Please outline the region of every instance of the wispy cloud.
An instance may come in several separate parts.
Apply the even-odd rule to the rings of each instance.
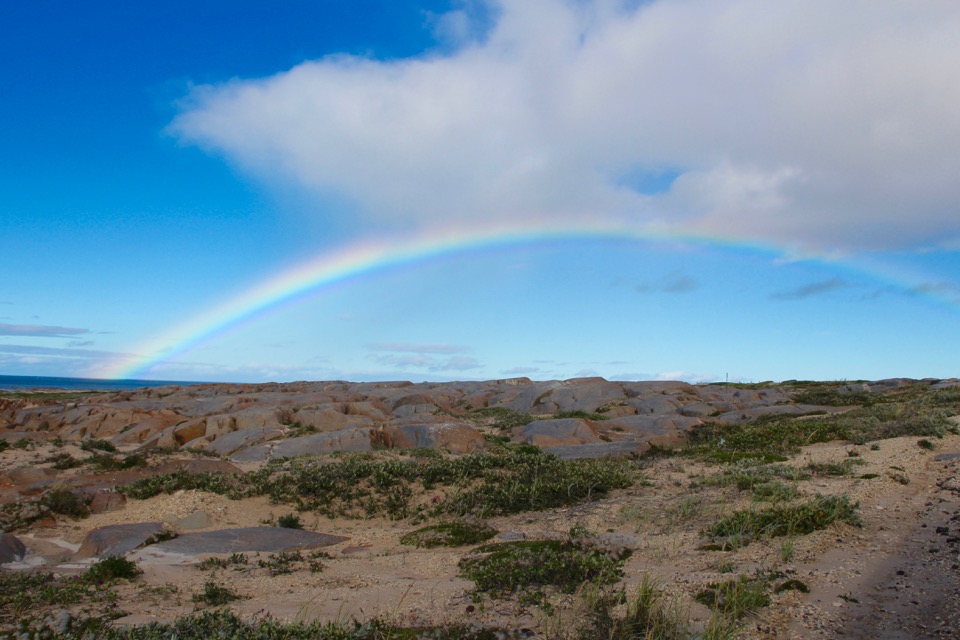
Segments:
[[[48,337],[54,337],[56,338],[76,336],[90,333],[89,329],[44,325],[19,325],[0,323],[0,335],[5,336]]]
[[[362,224],[486,224],[511,220],[520,212],[544,220],[615,218],[636,225],[759,240],[819,252],[960,244],[960,219],[953,206],[960,198],[960,86],[955,81],[960,69],[953,43],[960,41],[960,4],[947,2],[877,2],[869,6],[825,0],[728,0],[659,0],[655,2],[537,0],[481,0],[482,13],[463,11],[432,19],[448,46],[413,59],[384,61],[345,55],[310,61],[268,78],[195,87],[170,129],[181,139],[223,154],[257,176],[348,199],[360,213]],[[637,188],[667,171],[671,179],[656,190]]]
[[[790,290],[773,293],[770,297],[775,300],[801,300],[825,294],[834,291],[853,287],[854,285],[840,278],[833,278],[825,280],[819,281]]]
[[[694,291],[699,288],[700,284],[696,279],[680,271],[674,271],[655,281],[637,284],[634,288],[638,293],[688,293]]]
[[[410,369],[433,372],[452,371],[466,371],[481,368],[482,364],[477,359],[467,356],[455,356],[447,358],[440,358],[429,355],[417,354],[402,355],[392,354],[386,354],[372,358],[380,364],[406,370]]]
[[[26,354],[48,356],[59,356],[97,360],[108,358],[122,357],[124,354],[108,351],[93,350],[76,348],[62,348],[27,345],[13,345],[0,343],[0,353]]]
[[[429,354],[446,354],[463,353],[469,351],[467,347],[459,345],[419,343],[409,343],[392,342],[388,343],[377,343],[368,345],[367,348],[374,351],[402,353]]]
[[[960,285],[948,282],[932,282],[928,283],[922,283],[914,286],[909,289],[909,293],[920,295],[929,294],[942,297],[955,303],[960,304]]]
[[[521,366],[503,370],[499,372],[504,375],[520,375],[533,374],[539,372],[541,369],[538,367],[523,367]]]

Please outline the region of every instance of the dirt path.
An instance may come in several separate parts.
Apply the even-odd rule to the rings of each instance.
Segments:
[[[838,631],[837,637],[858,640],[881,638],[891,640],[960,638],[960,493],[956,489],[960,459],[939,455],[937,486],[924,504],[916,520],[909,523],[909,531],[899,551],[877,566],[869,575],[865,589],[860,592],[859,602],[850,604],[846,622]]]
[[[858,544],[851,545],[840,537],[836,539],[837,546],[825,552],[807,570],[821,579],[811,581],[811,592],[789,626],[790,636],[796,638],[816,637],[850,640],[960,639],[960,480],[960,454],[942,454],[911,473],[911,483],[902,493],[886,493],[866,497],[862,503],[865,525]]]

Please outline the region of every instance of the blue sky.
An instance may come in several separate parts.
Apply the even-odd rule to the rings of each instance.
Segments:
[[[242,381],[321,379],[488,379],[523,375],[538,379],[601,375],[610,379],[761,380],[957,376],[960,330],[960,8],[948,3],[704,0],[513,0],[128,3],[45,1],[0,4],[0,375],[129,375],[151,379]],[[386,254],[444,237],[447,249],[397,264],[357,263],[343,277],[299,289],[278,304],[255,304],[242,321],[221,309],[308,263],[380,241]],[[210,330],[190,333],[202,317]]]

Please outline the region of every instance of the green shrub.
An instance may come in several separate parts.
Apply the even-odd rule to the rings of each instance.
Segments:
[[[402,544],[425,548],[431,548],[440,546],[455,547],[476,544],[488,540],[497,534],[497,531],[485,523],[481,522],[473,522],[456,521],[424,527],[404,535],[399,539]]]
[[[503,407],[488,407],[472,410],[471,415],[475,420],[488,422],[494,427],[503,430],[507,430],[525,426],[536,419],[529,414],[515,411],[511,409]]]
[[[208,472],[193,474],[180,470],[173,473],[159,475],[141,479],[117,489],[129,497],[137,499],[147,499],[163,493],[171,494],[181,490],[200,490],[220,494],[226,494],[231,497],[244,497],[244,493],[240,489],[242,482],[237,474],[228,474],[217,472]]]
[[[630,597],[622,589],[611,592],[597,588],[595,596],[593,591],[587,591],[585,599],[589,608],[589,623],[580,630],[578,637],[582,640],[594,640],[601,638],[608,640],[680,640],[694,637],[684,611],[675,605],[656,583],[645,575],[641,582]]]
[[[838,463],[810,463],[805,467],[812,475],[827,476],[850,476],[854,475],[854,467],[867,464],[861,458],[851,458]]]
[[[76,518],[83,518],[89,515],[89,510],[87,502],[82,498],[66,487],[55,487],[46,493],[41,499],[41,503],[50,509],[54,513],[70,516]]]
[[[114,453],[118,451],[115,445],[107,440],[101,439],[88,439],[81,442],[80,447],[82,450],[91,452],[96,451],[100,451],[110,453]]]
[[[203,591],[193,595],[192,600],[197,603],[206,604],[212,606],[216,606],[223,605],[241,599],[240,595],[226,587],[209,579],[204,585]]]
[[[117,471],[146,466],[147,462],[147,458],[141,454],[132,454],[119,458],[107,453],[96,453],[88,458],[86,462],[94,466],[97,471]]]
[[[41,462],[48,463],[52,463],[52,468],[60,470],[65,470],[82,466],[84,462],[67,453],[61,452],[45,459]]]
[[[474,551],[480,556],[469,556],[461,560],[459,567],[462,576],[475,582],[477,591],[489,593],[496,597],[533,587],[553,586],[566,593],[572,593],[583,583],[588,581],[598,584],[614,583],[622,577],[623,559],[614,560],[597,551],[585,551],[570,541],[545,540],[496,543],[482,546]]]
[[[827,527],[834,522],[841,521],[860,526],[861,522],[856,514],[858,504],[852,503],[847,496],[818,496],[810,500],[796,504],[779,505],[761,510],[752,509],[737,511],[721,519],[703,533],[715,539],[726,539],[731,546],[742,546],[757,538],[767,538],[788,535],[804,535]]]
[[[610,416],[597,412],[588,412],[580,410],[574,410],[570,411],[564,411],[558,412],[553,415],[553,419],[577,418],[578,419],[593,421],[602,421],[609,420]]]
[[[298,514],[286,514],[278,517],[277,522],[277,526],[282,528],[299,529],[303,529],[303,525]]]
[[[789,485],[780,481],[774,480],[752,486],[752,492],[753,498],[757,500],[775,502],[788,501],[797,497],[799,492],[795,486]]]
[[[98,561],[89,567],[83,575],[83,578],[89,582],[97,583],[114,581],[120,579],[132,579],[142,574],[144,572],[137,567],[136,563],[117,556],[111,556]]]
[[[767,584],[762,580],[749,578],[741,575],[738,579],[733,579],[720,583],[712,583],[695,595],[696,601],[733,618],[738,618],[753,612],[770,604],[770,598],[767,592]]]

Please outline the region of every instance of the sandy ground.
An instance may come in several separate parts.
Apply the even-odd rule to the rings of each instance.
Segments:
[[[703,485],[703,479],[721,468],[680,458],[655,460],[644,469],[645,482],[596,502],[570,508],[491,520],[496,530],[533,539],[562,537],[576,524],[598,533],[616,534],[634,548],[622,581],[628,592],[646,577],[654,578],[699,625],[708,621],[711,612],[692,598],[706,584],[760,571],[778,571],[807,583],[810,594],[790,591],[772,596],[772,604],[747,620],[740,637],[761,639],[844,638],[960,638],[960,546],[947,540],[960,535],[960,458],[936,460],[960,451],[960,435],[939,439],[933,452],[918,446],[916,437],[880,441],[875,448],[838,442],[811,446],[786,464],[804,466],[810,462],[843,462],[854,452],[865,464],[856,468],[857,475],[877,473],[879,478],[817,477],[796,484],[803,496],[845,494],[859,502],[863,528],[843,524],[796,539],[759,541],[735,551],[704,551],[700,531],[720,516],[751,504],[749,492]],[[193,564],[166,564],[135,553],[145,573],[142,579],[119,587],[121,609],[128,614],[117,623],[169,620],[199,608],[191,599],[211,579],[246,597],[232,607],[242,614],[268,613],[289,620],[344,620],[382,616],[402,622],[473,622],[534,629],[540,636],[560,637],[583,605],[578,595],[551,595],[553,610],[522,606],[511,600],[472,599],[472,583],[458,577],[457,564],[469,549],[418,549],[400,544],[399,537],[417,527],[413,523],[382,520],[333,520],[307,513],[300,515],[306,529],[350,537],[348,541],[324,549],[323,571],[312,573],[304,563],[293,573],[276,576],[256,564],[269,554],[250,554],[246,565],[208,571]],[[159,521],[172,523],[200,509],[210,520],[210,528],[258,526],[292,510],[261,498],[237,501],[211,494],[187,491],[142,501],[130,500],[124,509],[76,521],[68,519],[18,535],[36,553],[50,555],[53,549],[75,549],[89,530],[107,524]],[[35,462],[50,454],[45,445],[32,451],[10,450],[0,453],[0,470]]]

